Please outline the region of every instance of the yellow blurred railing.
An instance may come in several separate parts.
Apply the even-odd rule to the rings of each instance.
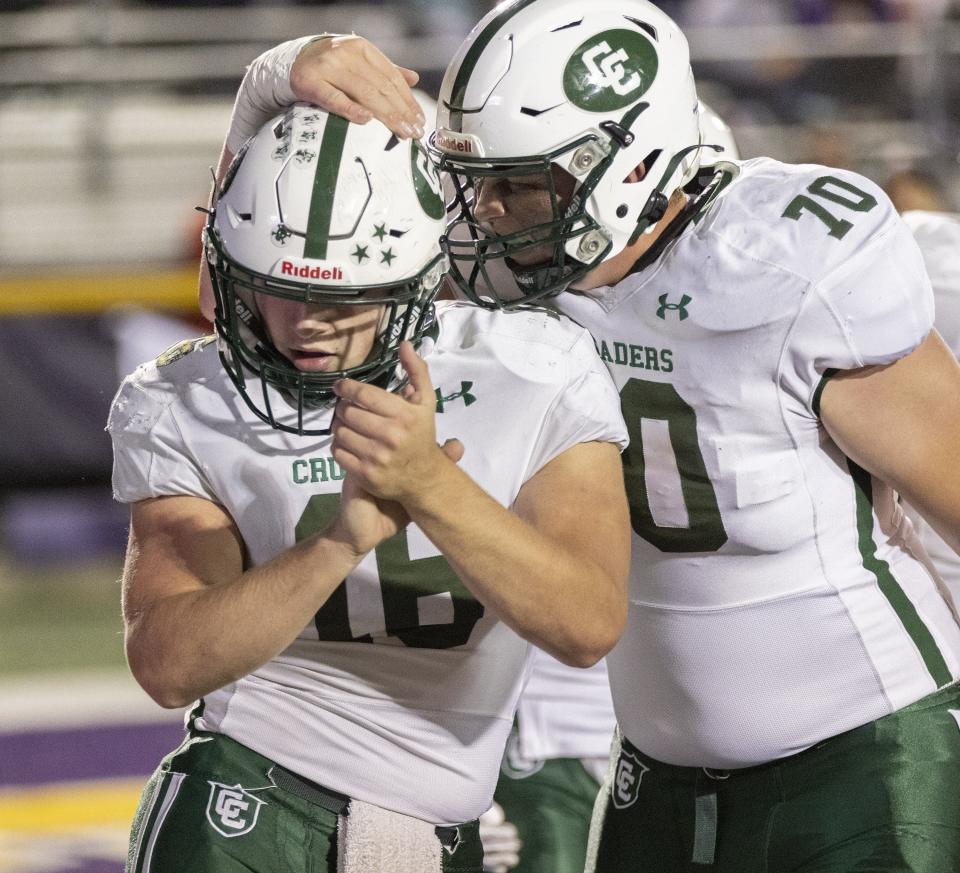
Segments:
[[[193,267],[161,271],[70,275],[21,276],[0,274],[0,316],[12,315],[64,313],[87,313],[101,311],[120,305],[131,304],[159,308],[173,308],[193,313],[197,311],[197,269]]]

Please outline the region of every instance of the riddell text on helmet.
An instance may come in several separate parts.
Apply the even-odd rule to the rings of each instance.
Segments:
[[[438,132],[437,137],[437,144],[443,149],[449,151],[472,153],[474,149],[470,140],[456,138],[448,134]]]
[[[342,271],[338,266],[324,267],[304,265],[299,265],[287,260],[283,260],[280,266],[280,274],[286,276],[295,276],[301,278],[305,278],[338,281],[343,280],[344,276]]]

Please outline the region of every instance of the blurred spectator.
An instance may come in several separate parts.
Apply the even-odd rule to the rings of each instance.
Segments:
[[[792,124],[820,124],[836,119],[852,104],[877,104],[876,95],[881,92],[889,96],[883,103],[891,105],[896,102],[897,62],[889,58],[807,59],[799,56],[694,64],[699,80],[710,79],[732,91],[743,105],[733,122],[759,121]],[[677,9],[680,22],[699,28],[810,25],[824,26],[846,22],[867,21],[889,22],[930,15],[930,8],[914,0],[769,0],[760,4],[749,0],[688,0]],[[934,6],[942,6],[947,0],[934,0]]]
[[[918,169],[907,169],[893,173],[883,187],[900,213],[916,210],[938,212],[949,210],[948,199],[943,183],[931,173]]]
[[[804,78],[810,65],[804,58],[786,58],[742,60],[693,64],[699,80],[711,79],[734,93],[740,105],[738,116],[731,122],[751,120],[796,123],[826,114],[823,105],[809,106],[814,97],[805,86]],[[686,0],[681,22],[701,28],[777,26],[804,23],[791,0],[772,0],[760,4],[747,0]]]

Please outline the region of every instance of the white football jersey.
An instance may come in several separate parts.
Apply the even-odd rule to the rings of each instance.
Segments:
[[[616,724],[605,659],[588,669],[579,669],[568,666],[533,646],[529,676],[518,703],[515,747],[508,749],[507,767],[522,771],[536,762],[559,758],[607,758]]]
[[[587,295],[561,294],[559,307],[590,330],[619,387],[631,443],[623,457],[634,535],[629,617],[625,634],[607,659],[617,717],[625,736],[652,758],[679,765],[737,768],[777,759],[894,711],[954,681],[960,672],[960,628],[929,571],[903,541],[909,529],[890,489],[848,460],[827,435],[818,417],[819,391],[828,372],[891,362],[911,352],[928,334],[934,320],[932,295],[917,245],[880,188],[852,172],[758,159],[730,168],[721,196],[646,269]]]
[[[204,697],[196,724],[200,730],[221,732],[308,779],[355,798],[434,823],[455,823],[476,818],[489,807],[527,663],[529,645],[475,601],[433,544],[414,524],[365,557],[288,649],[253,673]],[[140,368],[121,385],[108,424],[114,443],[114,494],[122,503],[166,495],[195,495],[222,504],[240,528],[252,565],[263,563],[325,525],[337,511],[344,472],[330,456],[330,437],[302,437],[273,430],[249,412],[220,366],[215,343],[199,341]],[[498,502],[509,508],[525,482],[555,457],[578,443],[599,440],[626,445],[626,434],[616,390],[586,331],[556,314],[533,311],[491,312],[460,303],[438,304],[438,334],[421,347],[437,392],[437,439],[460,438],[466,449],[460,466]],[[318,409],[308,427],[322,428],[332,411]]]
[[[956,356],[960,359],[960,215],[919,211],[911,211],[903,214],[903,218],[912,231],[921,251],[933,288],[936,311],[934,325]],[[960,606],[960,557],[915,510],[908,508],[908,513],[920,539],[952,596],[954,603]]]

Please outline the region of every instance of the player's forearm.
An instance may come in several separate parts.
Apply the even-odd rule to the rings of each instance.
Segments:
[[[143,688],[163,707],[180,707],[259,668],[291,644],[348,573],[352,571],[361,558],[343,545],[320,535],[301,542],[267,563],[247,571],[231,582],[167,596],[149,604],[126,617],[126,651],[131,670]]]
[[[451,462],[427,492],[403,502],[409,514],[442,553],[472,594],[519,634],[570,666],[591,666],[610,650],[622,631],[627,614],[622,587],[595,561],[548,537],[485,493],[468,475]]]

